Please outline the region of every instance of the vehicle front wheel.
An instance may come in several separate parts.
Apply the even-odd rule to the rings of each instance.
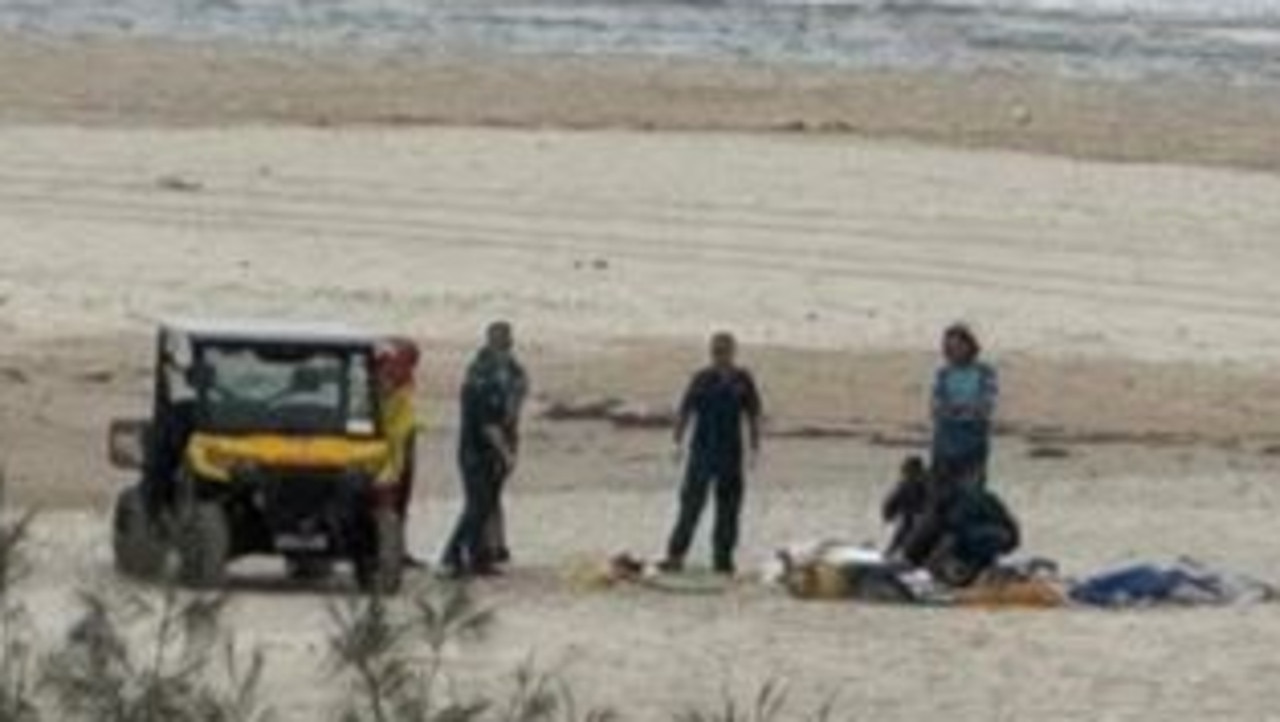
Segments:
[[[221,584],[229,557],[231,543],[229,522],[222,505],[212,502],[197,502],[192,506],[182,524],[178,540],[178,552],[180,563],[180,579],[184,584],[199,588],[212,588]]]
[[[117,498],[113,518],[113,547],[115,567],[122,574],[145,580],[157,579],[164,572],[168,549],[160,527],[151,517],[147,509],[141,488],[136,485],[123,490]]]
[[[398,593],[403,583],[405,556],[404,519],[392,509],[379,509],[373,514],[371,543],[365,553],[355,560],[355,571],[358,584],[363,591],[376,595],[394,595]]]

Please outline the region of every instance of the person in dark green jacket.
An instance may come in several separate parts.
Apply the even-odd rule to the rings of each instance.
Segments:
[[[509,558],[503,526],[502,494],[505,483],[515,467],[518,447],[518,414],[527,389],[527,377],[514,355],[514,338],[510,324],[499,322],[490,325],[486,333],[486,343],[469,366],[460,393],[461,424],[458,457],[464,492],[463,510],[445,550],[443,562],[445,575],[454,576],[488,575],[498,572],[497,565]]]
[[[956,484],[925,467],[921,459],[913,457],[904,462],[902,479],[885,501],[883,512],[885,521],[897,524],[893,539],[886,553],[890,559],[902,561],[910,566],[929,569],[939,581],[956,586],[967,585],[998,562],[1000,558],[1015,551],[1021,543],[1020,525],[1004,503],[994,492],[975,484]]]

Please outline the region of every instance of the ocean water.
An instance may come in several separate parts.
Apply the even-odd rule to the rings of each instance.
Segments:
[[[190,39],[235,39],[319,48],[345,46],[423,54],[641,55],[752,63],[788,63],[838,67],[906,69],[997,69],[1056,73],[1076,77],[1133,80],[1174,78],[1273,87],[1280,87],[1280,0],[506,0],[42,0],[0,0],[0,29],[56,34],[99,33]]]

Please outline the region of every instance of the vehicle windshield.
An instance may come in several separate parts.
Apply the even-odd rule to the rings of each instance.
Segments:
[[[224,433],[253,432],[310,434],[373,435],[376,429],[370,353],[356,350],[257,345],[253,346],[206,346],[199,350],[193,372],[201,401],[202,425],[210,430]]]

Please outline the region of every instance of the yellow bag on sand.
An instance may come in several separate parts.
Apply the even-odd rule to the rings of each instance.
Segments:
[[[615,585],[618,581],[612,572],[610,565],[607,559],[600,557],[582,557],[573,560],[569,565],[565,576],[569,586],[578,591],[597,591],[607,589]]]
[[[782,581],[789,593],[796,598],[810,600],[831,600],[848,599],[855,595],[850,578],[840,566],[822,561],[816,561],[797,565],[788,568]]]
[[[1066,605],[1066,596],[1061,586],[1050,579],[1034,578],[980,580],[970,587],[942,592],[937,595],[919,595],[919,590],[911,590],[903,580],[888,571],[869,566],[864,567],[821,560],[812,560],[801,563],[788,563],[780,580],[792,596],[805,600],[853,600],[884,603],[921,603],[990,608],[1054,608]]]
[[[644,577],[646,569],[645,563],[628,554],[621,554],[608,558],[597,556],[584,556],[571,561],[565,577],[572,588],[583,591],[597,591],[611,588],[621,583],[638,582]]]
[[[954,602],[959,605],[994,609],[1003,608],[1054,608],[1066,605],[1066,597],[1063,591],[1058,585],[1044,579],[1029,579],[1006,581],[980,581],[969,587],[957,591],[954,595]]]

